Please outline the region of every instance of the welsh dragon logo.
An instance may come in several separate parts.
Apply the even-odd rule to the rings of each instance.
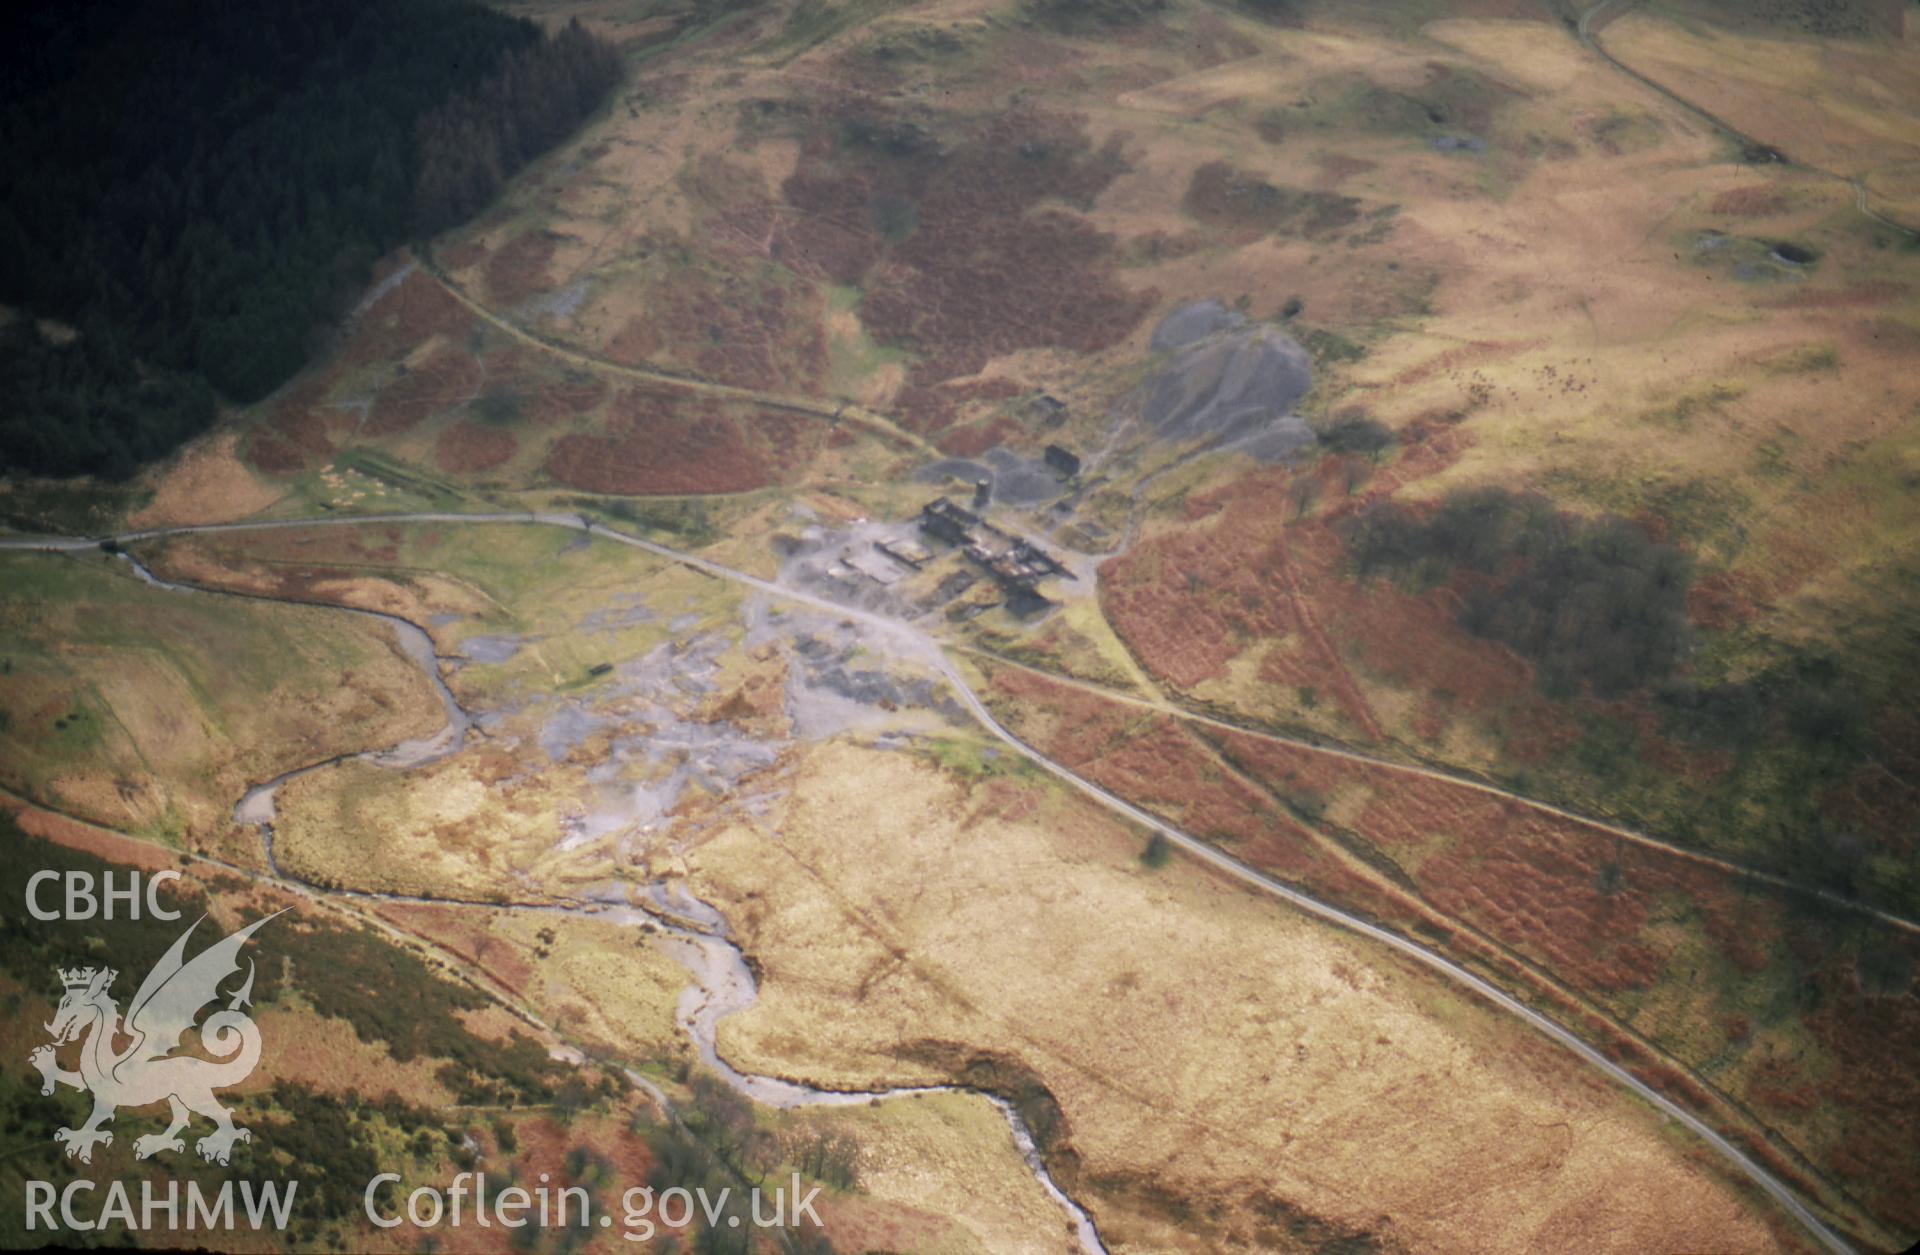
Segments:
[[[236,1126],[213,1092],[242,1082],[255,1068],[262,1048],[258,1025],[239,1008],[249,1004],[255,971],[249,958],[245,982],[231,994],[226,1005],[199,1025],[199,1040],[213,1060],[175,1053],[204,1008],[221,997],[217,986],[240,968],[239,950],[251,935],[281,912],[253,922],[186,960],[186,943],[205,916],[185,931],[147,975],[131,1001],[124,1025],[110,991],[118,972],[110,968],[58,969],[65,991],[53,1021],[45,1026],[54,1042],[32,1050],[28,1061],[43,1075],[43,1096],[63,1084],[92,1093],[95,1107],[81,1128],[62,1128],[53,1135],[71,1158],[89,1164],[96,1144],[112,1144],[113,1133],[105,1127],[119,1108],[169,1104],[170,1122],[163,1132],[140,1136],[133,1145],[142,1160],[163,1151],[184,1152],[181,1134],[193,1114],[212,1120],[217,1127],[197,1142],[198,1154],[207,1161],[227,1165],[235,1141],[252,1141],[249,1130]],[[56,1061],[56,1048],[83,1038],[77,1071],[62,1069]],[[114,1045],[121,1037],[132,1039],[122,1050]]]

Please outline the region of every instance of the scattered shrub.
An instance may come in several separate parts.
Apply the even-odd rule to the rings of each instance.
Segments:
[[[1295,234],[1310,237],[1327,235],[1359,219],[1359,200],[1332,193],[1277,186],[1238,169],[1223,161],[1214,161],[1199,166],[1193,173],[1182,206],[1195,219],[1220,228]]]
[[[1386,569],[1433,584],[1461,569],[1480,575],[1465,586],[1459,620],[1471,633],[1503,642],[1536,664],[1544,687],[1566,693],[1584,685],[1603,696],[1615,696],[1657,682],[1674,668],[1686,643],[1685,594],[1693,573],[1688,556],[1617,516],[1589,519],[1561,514],[1545,498],[1495,488],[1456,493],[1430,518],[1422,519],[1404,507],[1384,502],[1345,526],[1347,542],[1362,576]]]
[[[523,400],[519,393],[510,387],[498,386],[490,389],[473,402],[472,409],[475,415],[484,422],[495,425],[507,425],[516,422],[522,417],[524,405]]]
[[[1340,419],[1320,433],[1320,443],[1334,452],[1375,455],[1395,443],[1395,436],[1392,430],[1376,420],[1361,414]]]

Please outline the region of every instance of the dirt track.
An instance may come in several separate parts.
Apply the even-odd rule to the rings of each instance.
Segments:
[[[1575,32],[1578,41],[1616,70],[1686,111],[1703,120],[1716,130],[1751,151],[1772,153],[1779,162],[1846,183],[1855,191],[1855,206],[1860,213],[1872,220],[1912,238],[1920,239],[1920,230],[1886,216],[1870,207],[1867,180],[1874,171],[1868,170],[1849,176],[1791,157],[1745,134],[1723,119],[1620,60],[1605,48],[1594,35],[1591,28],[1593,20],[1604,10],[1617,5],[1624,9],[1632,6],[1636,0],[1600,0],[1580,12]]]
[[[1813,895],[1829,905],[1871,916],[1878,922],[1911,933],[1920,933],[1920,923],[1817,888],[1694,849],[1676,845],[1646,833],[1575,812],[1474,777],[1434,767],[1386,758],[1317,741],[1299,739],[1196,711],[1172,702],[1143,697],[1070,675],[1050,671],[989,651],[962,646],[956,647],[992,660],[996,664],[1040,674],[1055,682],[1088,691],[1110,701],[1162,713],[1185,721],[1338,759],[1438,781],[1490,795],[1667,854],[1796,893]]]
[[[853,425],[932,459],[944,456],[933,445],[880,414],[851,403],[832,404],[807,397],[779,394],[719,383],[656,367],[628,365],[555,341],[515,324],[466,292],[429,255],[414,254],[420,268],[472,314],[519,341],[585,369],[652,384],[675,388],[724,401],[743,402],[766,408],[812,416],[832,422]]]
[[[970,687],[939,642],[903,622],[827,600],[570,514],[530,512],[503,514],[431,513],[187,526],[126,533],[111,539],[118,545],[175,535],[411,522],[557,526],[598,536],[781,599],[861,622],[898,648],[902,657],[921,662],[940,674],[980,725],[1016,753],[1108,809],[1155,833],[1232,879],[1396,951],[1516,1017],[1691,1131],[1783,1207],[1824,1247],[1840,1253],[1852,1249],[1805,1206],[1786,1185],[1705,1122],[1629,1072],[1567,1028],[1438,952],[1282,883],[1086,779],[1019,739],[1000,723]],[[100,541],[74,537],[50,537],[34,541],[0,540],[0,548],[71,552],[97,547]],[[1286,743],[1462,783],[1458,777],[1301,742]],[[1475,786],[1525,804],[1555,809],[1486,784]],[[1205,718],[1133,697],[1134,703],[1196,720]],[[1234,731],[1249,731],[1221,721],[1204,720]],[[1592,822],[1566,812],[1557,812],[1582,822]]]

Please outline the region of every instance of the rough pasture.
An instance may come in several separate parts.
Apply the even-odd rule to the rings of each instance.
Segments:
[[[435,453],[436,465],[450,473],[471,473],[494,469],[510,460],[518,448],[518,443],[512,432],[466,417],[445,429],[436,440]]]
[[[533,229],[521,232],[494,251],[485,262],[484,281],[489,300],[498,305],[516,305],[547,290],[552,286],[548,271],[558,241],[551,232]]]
[[[649,363],[682,369],[730,385],[779,391],[805,390],[817,386],[827,364],[820,297],[808,287],[758,272],[738,273],[695,261],[648,285],[640,309],[607,344],[606,355],[627,364]]]
[[[1209,746],[1171,718],[1109,702],[1089,692],[1022,670],[996,667],[989,697],[1009,726],[1076,772],[1284,879],[1359,906],[1380,917],[1411,921],[1399,904],[1368,877],[1331,856],[1282,801],[1237,776]]]
[[[400,357],[437,335],[455,339],[471,331],[476,324],[470,312],[425,272],[416,268],[355,317],[347,341],[333,366],[341,368]]]
[[[1712,868],[1635,846],[1475,791],[1238,735],[1193,732],[1166,717],[1105,701],[1096,694],[1024,671],[993,669],[989,699],[1010,728],[1075,770],[1325,900],[1362,912],[1478,967],[1558,1014],[1652,1086],[1695,1109],[1725,1119],[1729,1097],[1783,1129],[1822,1166],[1853,1174],[1865,1146],[1885,1156],[1900,1130],[1912,1128],[1913,1086],[1874,1035],[1842,1040],[1863,1023],[1883,1032],[1898,1030],[1914,998],[1857,997],[1858,980],[1837,958],[1817,997],[1835,1010],[1830,1023],[1808,1018],[1806,1028],[1824,1043],[1819,1060],[1782,1061],[1776,1047],[1794,1042],[1797,1020],[1738,991],[1797,979],[1812,963],[1794,958],[1796,918]],[[1848,1111],[1840,1139],[1809,1114],[1822,1108],[1816,1097],[1857,1092],[1872,1094],[1873,1110]],[[1796,1171],[1751,1131],[1735,1135],[1779,1171]],[[1703,1072],[1705,1082],[1660,1060],[1635,1032]],[[1829,1057],[1848,1060],[1843,1076],[1815,1072]]]
[[[277,474],[294,473],[328,457],[335,451],[334,432],[351,427],[352,417],[326,404],[327,380],[311,372],[287,389],[274,405],[266,421],[254,430],[247,444],[246,457],[261,470]]]
[[[338,352],[302,375],[270,404],[265,421],[255,428],[245,450],[247,458],[259,469],[277,474],[292,474],[330,458],[354,432],[358,421],[351,407],[333,398],[334,389],[354,371],[382,362],[397,362],[436,337],[457,338],[476,328],[470,313],[428,275],[415,268],[354,317]],[[442,347],[419,369],[398,374],[374,400],[368,412],[367,434],[396,433],[411,428],[430,414],[463,401],[478,379],[479,364],[462,351]]]
[[[1201,223],[1227,232],[1236,242],[1249,242],[1267,234],[1286,232],[1312,238],[1326,237],[1359,219],[1360,201],[1333,193],[1281,187],[1240,170],[1225,161],[1213,161],[1195,169],[1182,204],[1188,214]]]

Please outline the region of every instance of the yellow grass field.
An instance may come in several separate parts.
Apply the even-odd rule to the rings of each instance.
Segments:
[[[1574,1063],[1427,978],[1179,862],[1150,873],[1135,864],[1136,837],[1048,788],[995,779],[968,789],[909,759],[835,746],[811,756],[795,783],[794,802],[767,826],[740,827],[700,848],[699,882],[748,905],[736,918],[766,980],[759,1005],[722,1027],[722,1049],[749,1067],[847,1086],[934,1079],[941,1060],[1000,1054],[1037,1074],[1059,1104],[1074,1164],[1113,1249],[1155,1249],[1170,1242],[1271,1243],[1278,1198],[1330,1232],[1415,1249],[1762,1247],[1789,1237],[1755,1216],[1739,1188],[1697,1164],[1638,1107],[1582,1077]]]

